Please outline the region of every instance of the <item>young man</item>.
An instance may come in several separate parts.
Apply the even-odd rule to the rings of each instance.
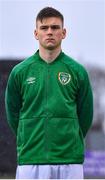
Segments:
[[[9,77],[6,92],[6,106],[7,118],[9,123],[17,138],[17,157],[18,165],[16,175],[16,179],[28,179],[26,178],[33,179],[51,179],[49,178],[58,179],[83,179],[84,146],[84,139],[92,122],[93,110],[93,101],[91,88],[88,76],[86,70],[78,63],[61,51],[61,42],[66,36],[66,30],[64,27],[64,22],[63,15],[55,9],[50,7],[46,7],[39,12],[36,19],[36,30],[34,31],[35,37],[39,42],[39,50],[33,55],[24,61],[14,67]]]

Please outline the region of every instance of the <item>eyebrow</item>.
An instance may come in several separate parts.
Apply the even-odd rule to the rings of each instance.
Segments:
[[[59,25],[49,25],[51,26],[46,25],[42,25],[41,24],[40,29],[48,29],[49,27],[54,30],[54,29],[57,30],[55,29],[60,29],[62,27]]]

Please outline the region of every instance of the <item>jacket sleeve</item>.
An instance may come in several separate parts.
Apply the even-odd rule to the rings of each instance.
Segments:
[[[79,89],[77,97],[77,111],[79,120],[79,124],[82,131],[84,137],[85,137],[92,123],[93,115],[93,95],[91,86],[87,72],[84,70],[83,69],[82,74],[80,71],[81,76],[80,74],[79,87]]]
[[[9,76],[6,89],[5,98],[5,106],[6,110],[7,120],[11,128],[15,134],[16,136],[17,132],[19,118],[19,114],[21,107],[21,98],[20,94],[19,87],[18,83],[16,81],[16,77],[12,71],[10,75],[11,76]]]

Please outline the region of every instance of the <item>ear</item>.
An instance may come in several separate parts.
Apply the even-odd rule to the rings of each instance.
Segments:
[[[64,28],[62,32],[62,39],[65,39],[66,35],[66,29]]]
[[[38,39],[38,33],[36,29],[34,31],[34,36],[37,41]]]

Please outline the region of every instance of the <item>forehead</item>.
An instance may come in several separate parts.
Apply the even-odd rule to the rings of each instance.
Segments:
[[[41,22],[39,19],[36,23],[37,26],[46,25],[61,25],[62,27],[62,20],[59,18],[55,17],[52,17],[48,18],[44,18]]]

